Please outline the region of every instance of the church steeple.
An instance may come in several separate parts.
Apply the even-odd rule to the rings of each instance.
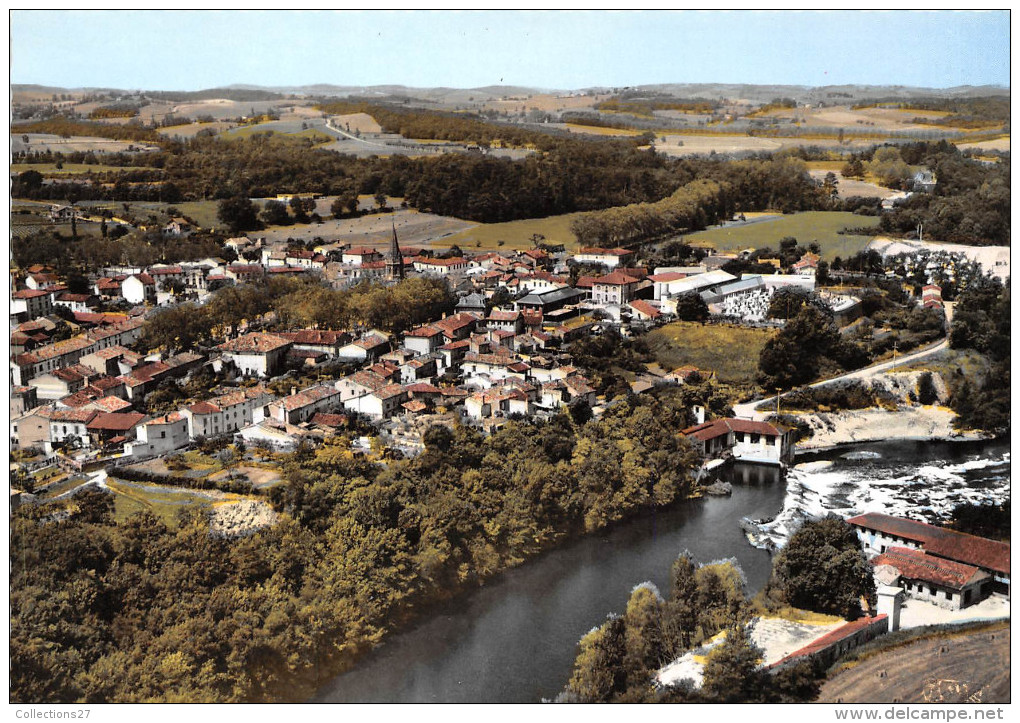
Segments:
[[[404,278],[404,266],[403,257],[398,242],[397,235],[395,229],[395,224],[391,218],[392,236],[389,252],[387,256],[386,269],[387,278],[394,280],[400,280]]]

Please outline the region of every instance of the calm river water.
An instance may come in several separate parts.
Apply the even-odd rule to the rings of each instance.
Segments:
[[[612,612],[622,613],[633,586],[649,580],[667,591],[670,564],[686,548],[701,562],[736,556],[755,592],[763,586],[770,572],[770,554],[749,545],[738,523],[742,517],[772,517],[783,507],[784,487],[774,469],[755,467],[730,470],[731,474],[746,475],[748,482],[735,482],[732,497],[707,498],[678,505],[676,509],[624,523],[603,534],[586,537],[549,552],[510,571],[413,628],[391,636],[356,667],[327,684],[315,700],[333,703],[387,702],[398,703],[452,702],[533,703],[556,696],[568,680],[579,639]]]
[[[734,556],[744,570],[751,593],[758,591],[768,578],[772,558],[766,551],[751,546],[739,524],[742,517],[782,520],[801,504],[820,515],[830,511],[846,514],[871,508],[896,514],[930,512],[938,508],[930,497],[932,490],[956,491],[939,495],[944,505],[952,498],[982,501],[1008,494],[1009,442],[965,444],[889,442],[846,448],[805,458],[809,465],[790,473],[790,495],[775,469],[738,465],[724,474],[734,484],[732,497],[707,498],[678,505],[676,509],[625,523],[607,532],[576,541],[530,561],[460,599],[413,628],[391,636],[352,671],[333,679],[314,700],[325,703],[389,702],[394,703],[458,702],[533,703],[557,696],[569,678],[578,639],[612,612],[623,613],[633,586],[650,580],[666,592],[671,562],[686,548],[700,563]],[[824,460],[830,460],[833,467],[813,472]],[[820,474],[827,484],[814,484]]]

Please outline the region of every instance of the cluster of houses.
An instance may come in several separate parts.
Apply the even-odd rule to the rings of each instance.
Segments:
[[[680,296],[698,293],[715,312],[754,317],[737,303],[785,286],[814,287],[813,258],[806,258],[796,273],[738,278],[720,269],[732,256],[708,256],[699,266],[650,269],[635,266],[636,252],[620,248],[582,248],[571,256],[558,247],[440,257],[420,249],[400,248],[394,229],[388,249],[333,244],[311,249],[275,249],[243,237],[224,242],[245,260],[231,263],[215,257],[187,263],[103,269],[89,293],[70,293],[50,267],[36,266],[17,279],[11,302],[12,442],[15,446],[91,450],[118,444],[127,455],[158,455],[203,437],[229,434],[281,448],[293,447],[312,428],[332,430],[352,413],[377,421],[450,414],[490,432],[515,417],[536,418],[576,403],[597,404],[595,389],[565,351],[573,341],[599,331],[603,324],[657,324],[673,316]],[[416,274],[445,276],[460,297],[455,313],[395,337],[375,329],[361,334],[315,329],[243,333],[212,348],[165,358],[160,353],[143,357],[129,349],[141,334],[144,315],[155,306],[196,296],[201,301],[220,285],[254,283],[270,275],[315,273],[337,288],[371,278],[390,283]],[[145,396],[169,379],[184,381],[203,367],[233,382],[214,397],[153,420],[140,414]],[[792,445],[783,431],[714,429],[692,430],[691,438],[717,452],[720,438],[740,456],[771,462],[786,462]],[[357,372],[278,397],[261,385],[287,371],[340,363]],[[104,312],[102,304],[121,299],[133,307],[125,314]],[[76,334],[60,341],[51,335],[61,319]],[[685,383],[691,370],[679,370],[658,383]],[[120,424],[117,434],[106,434],[107,426]]]

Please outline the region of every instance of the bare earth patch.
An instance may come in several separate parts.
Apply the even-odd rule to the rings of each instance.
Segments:
[[[878,654],[837,675],[823,685],[817,702],[830,703],[964,703],[985,704],[1010,702],[1010,631],[1007,627],[946,638],[940,637],[919,641]]]

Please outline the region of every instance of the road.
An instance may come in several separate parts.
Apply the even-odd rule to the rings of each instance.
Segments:
[[[912,353],[843,374],[835,377],[810,384],[807,388],[817,388],[828,385],[843,382],[868,379],[902,365],[911,363],[928,357],[948,349],[949,341],[948,336],[940,342]],[[759,421],[763,421],[773,413],[772,409],[765,411],[759,411],[755,408],[769,399],[759,399],[749,402],[733,405],[733,414],[737,417]],[[946,321],[947,328],[951,325],[953,313],[953,302],[945,303]],[[780,395],[780,399],[791,392],[787,391]]]

